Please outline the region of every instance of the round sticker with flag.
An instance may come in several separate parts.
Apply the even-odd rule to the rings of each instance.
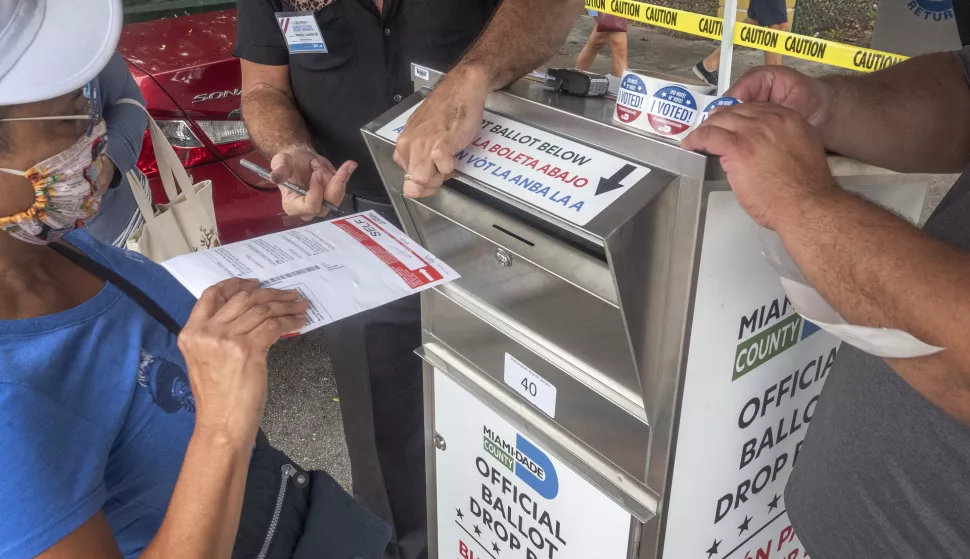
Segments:
[[[685,132],[692,126],[697,110],[697,104],[692,92],[680,86],[668,86],[662,88],[653,94],[648,111],[648,120],[654,131],[666,136],[674,136]]]
[[[622,122],[627,123],[632,122],[641,116],[643,107],[647,94],[647,89],[642,79],[636,75],[632,74],[628,74],[622,80],[616,103],[616,112],[618,119]]]
[[[709,103],[702,113],[702,122],[706,120],[711,114],[713,110],[717,108],[736,105],[741,103],[739,100],[732,97],[720,97]]]

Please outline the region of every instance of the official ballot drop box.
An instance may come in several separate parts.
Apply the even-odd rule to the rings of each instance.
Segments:
[[[402,197],[403,172],[392,159],[398,132],[441,74],[413,65],[416,94],[365,128],[363,133],[406,232],[462,275],[459,281],[422,293],[423,346],[417,350],[424,360],[430,557],[442,559],[706,559],[804,556],[786,516],[783,490],[840,343],[796,314],[761,251],[756,225],[742,212],[715,158],[683,150],[676,144],[614,124],[612,100],[561,96],[528,79],[489,96],[481,128],[470,147],[458,154],[457,176],[431,198],[413,200]],[[925,193],[926,177],[895,174],[840,158],[830,159],[840,183],[916,219]]]

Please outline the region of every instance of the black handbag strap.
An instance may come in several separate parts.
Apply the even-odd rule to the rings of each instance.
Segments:
[[[48,245],[58,253],[85,270],[114,285],[131,299],[176,337],[180,334],[182,327],[171,315],[140,289],[116,272],[94,260],[82,252],[72,249],[58,243]]]

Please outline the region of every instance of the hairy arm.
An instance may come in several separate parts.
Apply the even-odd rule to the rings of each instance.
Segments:
[[[961,60],[951,53],[938,53],[909,60],[868,75],[838,75],[821,78],[830,91],[829,117],[820,127],[826,147],[831,150],[872,164],[902,172],[946,173],[960,171],[970,163],[970,127],[963,124],[970,122],[970,92]]]
[[[270,158],[292,146],[310,146],[310,136],[306,125],[295,104],[290,82],[288,66],[273,66],[254,63],[244,59],[240,59],[242,75],[242,102],[243,118],[255,144],[266,157]]]
[[[797,264],[815,288],[851,323],[904,330],[928,343],[946,348],[941,354],[925,358],[887,361],[907,382],[949,414],[970,425],[970,300],[970,254],[935,239],[889,212],[839,189],[831,189],[827,195],[806,201],[787,218],[779,221],[776,229]]]
[[[433,195],[455,168],[456,154],[470,143],[479,129],[487,95],[530,71],[550,56],[564,41],[583,5],[582,0],[504,0],[477,41],[409,119],[397,142],[394,160],[406,173],[402,191],[408,197],[423,197]]]
[[[551,56],[562,45],[584,5],[583,0],[505,0],[499,7],[490,23],[472,47],[462,58],[452,73],[477,80],[489,91],[497,90],[534,69]]]
[[[244,120],[257,147],[271,162],[272,181],[277,184],[290,180],[305,187],[309,191],[305,197],[280,186],[283,209],[288,215],[299,216],[305,220],[325,216],[329,210],[323,205],[325,199],[337,204],[343,199],[347,183],[357,166],[355,161],[345,161],[338,170],[324,157],[316,153],[305,121],[297,109],[290,83],[288,66],[259,64],[240,58],[243,86],[242,107]]]

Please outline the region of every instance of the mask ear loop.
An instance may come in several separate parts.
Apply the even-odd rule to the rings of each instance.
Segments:
[[[41,217],[45,214],[49,199],[45,189],[40,189],[35,185],[33,185],[35,198],[33,205],[26,210],[12,216],[0,217],[0,228],[5,228],[12,224],[16,224],[25,221],[35,220]],[[6,168],[0,168],[0,172],[6,173],[20,177],[27,178],[25,172]]]
[[[70,115],[68,116],[50,116],[32,117],[10,118],[0,119],[0,122],[12,122],[35,121],[68,120],[90,120],[92,115]],[[27,172],[6,168],[0,168],[0,172],[18,176],[24,176]]]

